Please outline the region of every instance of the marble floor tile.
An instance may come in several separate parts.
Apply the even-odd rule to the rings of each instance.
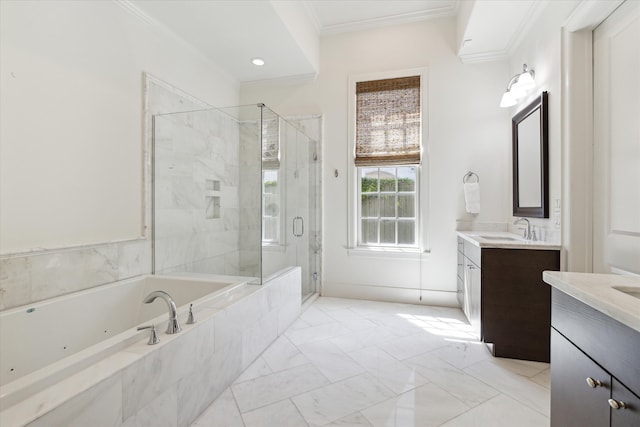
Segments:
[[[348,356],[337,346],[330,341],[325,340],[311,342],[297,346],[300,350],[320,371],[325,376],[332,382],[334,382],[354,376],[365,372],[365,368]]]
[[[439,349],[435,350],[431,353],[450,364],[460,369],[463,369],[471,365],[492,357],[491,354],[485,344],[477,341],[454,341]]]
[[[357,314],[349,309],[340,309],[340,310],[327,311],[328,315],[341,324],[351,330],[356,331],[367,329],[377,326],[375,323]]]
[[[191,427],[208,427],[212,426],[221,427],[245,427],[235,400],[230,388],[228,388],[191,424]]]
[[[288,330],[285,334],[294,345],[298,345],[313,341],[332,338],[351,333],[352,331],[338,323],[334,321],[333,322],[308,327],[303,329]]]
[[[419,427],[437,426],[467,411],[469,407],[449,394],[444,390],[434,384],[427,384],[361,411],[374,427]]]
[[[329,383],[329,380],[314,366],[310,364],[293,368],[257,378],[244,382],[232,385],[232,390],[240,409],[243,413],[314,389]]]
[[[316,425],[321,425],[329,423],[348,415],[393,397],[394,393],[378,382],[370,374],[365,373],[294,397],[292,400],[309,424]]]
[[[507,396],[501,394],[474,408],[443,424],[442,427],[483,427],[487,426],[496,427],[512,427],[516,425],[519,427],[549,427],[549,419],[541,414]]]
[[[326,424],[322,427],[372,427],[372,425],[361,413],[357,412],[358,413],[351,414],[328,424]]]
[[[549,368],[550,365],[547,363],[513,359],[495,357],[491,357],[486,360],[515,374],[530,378]]]
[[[530,380],[546,388],[550,389],[551,383],[551,373],[550,368],[548,368],[536,375],[531,377]]]
[[[392,340],[378,346],[394,357],[399,360],[403,360],[409,358],[432,351],[438,348],[445,346],[446,342],[440,338],[432,336],[426,333],[420,333]]]
[[[421,385],[428,383],[430,381],[420,374],[415,367],[408,366],[392,357],[382,350],[376,347],[372,347],[349,353],[349,356],[366,368],[368,372],[372,375],[379,381],[393,391],[398,394],[411,390]]]
[[[491,357],[485,345],[469,337],[469,326],[459,309],[320,297],[237,379],[233,385],[200,416],[192,426],[267,426],[271,427],[302,426],[366,427],[379,426],[505,426],[549,426],[549,364]]]
[[[270,369],[274,372],[280,371],[310,363],[310,361],[300,351],[285,335],[281,335],[271,346],[264,351],[261,358],[266,362]]]
[[[519,374],[519,364],[496,363],[494,359],[488,359],[465,368],[464,372],[478,379],[504,394],[505,394],[548,417],[550,412],[550,406],[549,389],[537,384],[526,377]],[[515,369],[512,371],[507,368]]]
[[[405,364],[414,367],[417,372],[425,378],[437,385],[468,406],[473,407],[478,405],[499,394],[499,392],[495,389],[435,356],[434,352],[418,356],[404,361]]]
[[[306,427],[308,425],[291,401],[287,399],[282,401],[247,412],[242,414],[245,427]]]
[[[384,343],[391,340],[399,337],[396,333],[384,327],[375,327],[373,328],[359,331],[355,331],[329,339],[335,344],[340,347],[343,351],[348,352]]]
[[[316,308],[314,304],[306,310],[300,315],[300,319],[312,326],[335,322],[335,319],[330,316],[322,310]]]
[[[263,357],[258,357],[250,366],[246,368],[244,372],[234,381],[234,384],[237,383],[243,382],[259,377],[273,373],[273,371],[264,359]]]

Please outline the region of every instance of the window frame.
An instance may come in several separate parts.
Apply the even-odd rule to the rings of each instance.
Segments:
[[[427,68],[413,68],[386,72],[355,75],[349,76],[348,89],[348,142],[347,146],[348,154],[347,176],[348,184],[348,198],[347,249],[359,251],[386,252],[429,252],[428,219],[428,191],[429,183],[428,128]],[[358,168],[355,164],[356,116],[356,82],[416,76],[420,76],[421,118],[421,142],[422,158],[421,165],[416,165],[416,239],[415,246],[379,244],[380,245],[361,244],[360,182]],[[387,165],[374,166],[368,167],[399,167],[412,165],[399,165],[395,166]]]
[[[357,235],[358,247],[367,248],[382,248],[405,249],[418,249],[420,241],[419,225],[420,205],[420,165],[382,165],[380,166],[364,166],[356,167],[358,185],[357,196],[357,221]],[[414,217],[399,217],[397,210],[394,218],[395,224],[395,237],[396,243],[380,243],[380,222],[391,217],[382,217],[379,204],[378,221],[378,243],[362,243],[362,222],[363,218],[362,213],[362,187],[361,182],[362,176],[361,171],[364,169],[388,169],[392,168],[396,169],[395,181],[396,185],[395,191],[382,191],[379,183],[377,193],[379,198],[382,193],[394,194],[397,202],[398,196],[404,193],[410,193],[414,195]],[[409,168],[416,167],[415,188],[413,192],[399,191],[397,168]],[[414,225],[414,243],[410,245],[397,243],[398,239],[398,221],[413,219]],[[380,198],[377,202],[380,203]]]

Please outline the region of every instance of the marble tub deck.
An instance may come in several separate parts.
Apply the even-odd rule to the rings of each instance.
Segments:
[[[215,426],[219,427],[382,426],[523,426],[540,427],[549,425],[550,368],[548,364],[491,357],[485,346],[473,338],[469,325],[460,309],[320,297],[193,423],[192,427]]]

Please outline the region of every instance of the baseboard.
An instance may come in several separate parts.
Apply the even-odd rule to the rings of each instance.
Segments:
[[[459,307],[456,292],[449,291],[427,290],[381,286],[367,285],[344,283],[328,283],[324,282],[322,289],[321,296],[330,297],[346,298],[415,304],[439,306],[452,307]]]

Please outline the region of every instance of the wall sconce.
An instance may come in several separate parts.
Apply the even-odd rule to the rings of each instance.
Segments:
[[[535,81],[534,83],[535,73],[533,70],[528,70],[527,64],[523,64],[523,72],[512,77],[508,83],[506,92],[503,95],[500,103],[500,107],[504,108],[516,105],[519,99],[525,96],[528,91],[535,87]]]

